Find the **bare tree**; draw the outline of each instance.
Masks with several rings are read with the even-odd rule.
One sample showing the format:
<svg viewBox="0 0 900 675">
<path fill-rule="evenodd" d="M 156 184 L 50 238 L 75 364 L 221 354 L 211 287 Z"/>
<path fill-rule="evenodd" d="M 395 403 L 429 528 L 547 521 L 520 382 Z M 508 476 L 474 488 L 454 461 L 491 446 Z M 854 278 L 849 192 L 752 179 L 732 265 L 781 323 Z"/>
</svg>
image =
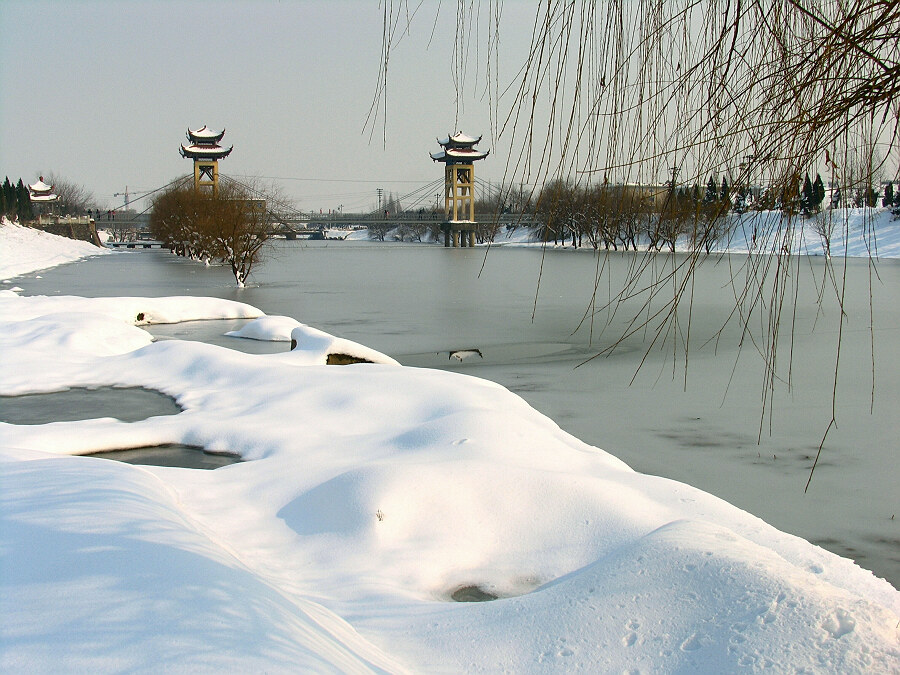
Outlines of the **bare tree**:
<svg viewBox="0 0 900 675">
<path fill-rule="evenodd" d="M 262 192 L 258 187 L 227 181 L 220 189 L 219 195 L 213 201 L 215 216 L 210 220 L 213 255 L 224 263 L 229 265 L 239 287 L 244 287 L 254 266 L 262 261 L 265 243 L 271 238 L 273 222 L 270 209 L 270 202 L 280 200 L 273 192 Z"/>
<path fill-rule="evenodd" d="M 116 242 L 126 242 L 136 237 L 137 233 L 134 226 L 118 219 L 102 222 L 102 226 L 109 234 L 111 241 Z"/>
<path fill-rule="evenodd" d="M 561 179 L 555 179 L 545 184 L 538 198 L 535 211 L 539 221 L 535 234 L 544 242 L 553 241 L 554 245 L 561 241 L 565 243 L 566 236 L 572 229 L 572 222 L 575 205 L 576 191 L 572 183 Z"/>
<path fill-rule="evenodd" d="M 384 241 L 387 234 L 394 226 L 390 223 L 379 220 L 369 223 L 368 228 L 369 238 L 375 240 Z"/>
<path fill-rule="evenodd" d="M 93 211 L 98 209 L 98 203 L 94 194 L 82 185 L 66 179 L 52 171 L 44 174 L 45 182 L 53 186 L 53 192 L 59 196 L 57 207 L 60 215 L 85 215 L 89 209 Z"/>
<path fill-rule="evenodd" d="M 274 191 L 266 192 L 258 186 L 223 180 L 215 196 L 195 192 L 188 177 L 177 182 L 155 197 L 151 214 L 150 228 L 154 236 L 167 243 L 177 254 L 199 260 L 213 260 L 228 264 L 239 288 L 244 286 L 254 266 L 261 262 L 266 242 L 270 239 L 274 222 L 273 210 L 285 205 Z"/>
<path fill-rule="evenodd" d="M 211 248 L 206 238 L 205 211 L 206 204 L 201 201 L 208 199 L 196 193 L 190 183 L 191 177 L 183 177 L 155 196 L 150 215 L 150 230 L 154 237 L 162 241 L 178 255 L 198 260 L 211 257 Z"/>
</svg>

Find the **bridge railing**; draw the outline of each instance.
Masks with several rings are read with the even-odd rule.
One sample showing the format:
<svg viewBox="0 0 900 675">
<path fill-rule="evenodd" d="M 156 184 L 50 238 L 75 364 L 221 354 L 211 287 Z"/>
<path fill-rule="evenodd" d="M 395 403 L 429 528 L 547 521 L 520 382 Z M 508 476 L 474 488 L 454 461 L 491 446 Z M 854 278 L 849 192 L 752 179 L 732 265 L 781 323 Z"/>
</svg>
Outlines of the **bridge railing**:
<svg viewBox="0 0 900 675">
<path fill-rule="evenodd" d="M 360 227 L 365 227 L 370 224 L 397 224 L 430 222 L 437 223 L 445 222 L 446 218 L 444 212 L 424 211 L 412 211 L 393 214 L 366 213 L 350 214 L 293 214 L 275 218 L 274 229 L 307 230 L 315 230 Z M 511 214 L 476 214 L 475 222 L 484 225 L 512 225 L 531 226 L 536 222 L 534 215 L 510 213 Z"/>
</svg>

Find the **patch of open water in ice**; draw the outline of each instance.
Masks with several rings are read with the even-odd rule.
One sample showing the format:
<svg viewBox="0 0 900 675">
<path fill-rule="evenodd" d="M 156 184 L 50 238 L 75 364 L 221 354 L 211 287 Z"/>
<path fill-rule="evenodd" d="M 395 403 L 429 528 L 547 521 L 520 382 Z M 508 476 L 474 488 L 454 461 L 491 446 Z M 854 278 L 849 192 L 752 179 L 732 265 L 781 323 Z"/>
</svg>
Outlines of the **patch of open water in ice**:
<svg viewBox="0 0 900 675">
<path fill-rule="evenodd" d="M 100 387 L 96 388 L 72 388 L 56 392 L 10 396 L 0 396 L 0 422 L 23 425 L 36 425 L 62 421 L 75 421 L 107 417 L 112 417 L 125 422 L 133 422 L 143 420 L 153 416 L 177 414 L 182 411 L 174 399 L 160 392 L 140 387 Z"/>
<path fill-rule="evenodd" d="M 456 589 L 450 596 L 453 601 L 458 602 L 482 602 L 496 600 L 499 596 L 489 592 L 476 585 L 467 585 Z"/>
<path fill-rule="evenodd" d="M 196 469 L 214 469 L 243 461 L 238 455 L 227 453 L 214 453 L 206 451 L 202 447 L 179 444 L 167 444 L 158 446 L 152 446 L 92 453 L 87 456 L 118 461 L 138 465 L 160 466 Z"/>
</svg>

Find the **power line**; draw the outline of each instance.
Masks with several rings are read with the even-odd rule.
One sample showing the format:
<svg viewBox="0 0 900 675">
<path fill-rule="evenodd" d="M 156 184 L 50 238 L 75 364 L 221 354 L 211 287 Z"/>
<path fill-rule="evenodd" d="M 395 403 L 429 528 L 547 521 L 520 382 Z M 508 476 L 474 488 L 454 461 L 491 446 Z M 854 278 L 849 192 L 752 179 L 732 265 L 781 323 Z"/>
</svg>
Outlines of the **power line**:
<svg viewBox="0 0 900 675">
<path fill-rule="evenodd" d="M 163 190 L 177 183 L 188 180 L 189 176 L 181 176 L 162 186 L 146 193 L 141 196 L 112 209 L 108 209 L 111 211 L 116 211 L 133 204 L 138 201 Z M 152 209 L 152 204 L 142 211 L 135 215 L 141 215 Z"/>
</svg>

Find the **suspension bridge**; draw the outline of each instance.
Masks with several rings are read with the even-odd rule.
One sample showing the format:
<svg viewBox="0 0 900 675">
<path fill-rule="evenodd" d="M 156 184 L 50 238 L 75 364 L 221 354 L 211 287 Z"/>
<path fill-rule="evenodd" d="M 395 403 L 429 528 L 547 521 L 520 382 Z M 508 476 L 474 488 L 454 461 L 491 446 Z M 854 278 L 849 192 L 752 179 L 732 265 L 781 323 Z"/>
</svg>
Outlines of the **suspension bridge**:
<svg viewBox="0 0 900 675">
<path fill-rule="evenodd" d="M 444 178 L 419 185 L 406 194 L 396 197 L 370 211 L 358 212 L 333 211 L 326 213 L 296 209 L 287 202 L 269 200 L 266 194 L 253 187 L 226 175 L 221 175 L 222 182 L 232 182 L 264 202 L 271 224 L 270 235 L 291 239 L 304 238 L 324 238 L 327 230 L 344 230 L 365 229 L 383 231 L 404 227 L 415 229 L 432 226 L 439 226 L 447 220 L 444 210 L 436 208 L 434 196 L 443 194 Z M 141 211 L 134 208 L 135 204 L 182 182 L 189 182 L 191 177 L 185 176 L 155 189 L 144 191 L 140 196 L 104 213 L 97 213 L 96 225 L 101 229 L 113 229 L 131 232 L 131 241 L 146 241 L 150 234 L 149 227 L 152 198 Z M 490 212 L 475 212 L 475 223 L 482 229 L 504 227 L 535 226 L 533 216 L 521 213 L 519 208 L 503 204 L 501 191 L 496 185 L 475 179 L 482 197 L 480 203 L 498 205 Z"/>
</svg>

